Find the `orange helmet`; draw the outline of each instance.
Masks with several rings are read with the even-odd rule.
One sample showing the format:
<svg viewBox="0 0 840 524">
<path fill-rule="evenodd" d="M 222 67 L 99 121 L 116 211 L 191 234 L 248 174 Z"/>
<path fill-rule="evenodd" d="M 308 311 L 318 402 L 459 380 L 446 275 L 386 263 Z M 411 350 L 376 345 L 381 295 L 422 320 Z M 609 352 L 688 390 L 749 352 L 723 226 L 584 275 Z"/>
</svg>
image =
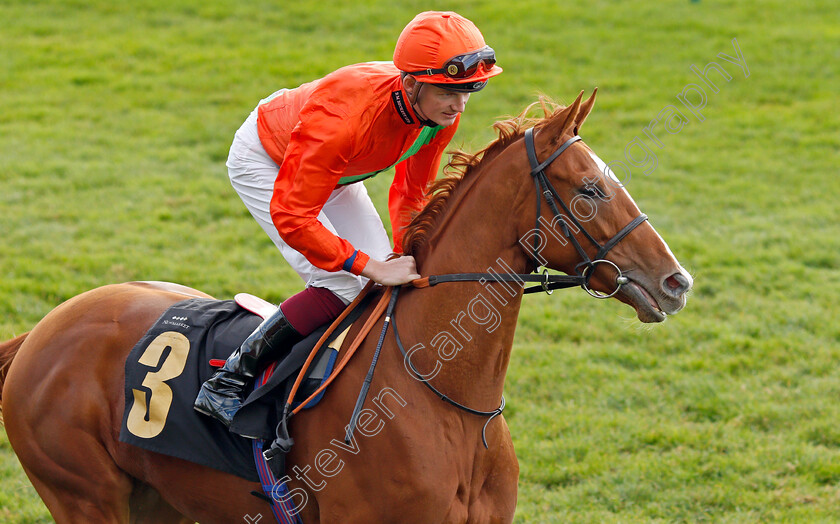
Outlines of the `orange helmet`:
<svg viewBox="0 0 840 524">
<path fill-rule="evenodd" d="M 400 70 L 415 77 L 420 82 L 439 84 L 445 88 L 463 91 L 477 91 L 484 87 L 488 79 L 501 73 L 503 69 L 496 65 L 495 52 L 487 45 L 480 31 L 471 21 L 453 12 L 438 12 L 430 11 L 418 14 L 403 30 L 397 41 L 393 59 L 395 66 Z"/>
</svg>

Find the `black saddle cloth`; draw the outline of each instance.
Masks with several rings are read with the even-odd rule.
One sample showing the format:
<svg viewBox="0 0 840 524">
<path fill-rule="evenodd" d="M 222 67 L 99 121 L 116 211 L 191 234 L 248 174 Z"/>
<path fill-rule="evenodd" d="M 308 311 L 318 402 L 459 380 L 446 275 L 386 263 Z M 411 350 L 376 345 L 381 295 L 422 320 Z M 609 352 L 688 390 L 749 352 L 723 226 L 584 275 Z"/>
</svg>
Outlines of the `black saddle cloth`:
<svg viewBox="0 0 840 524">
<path fill-rule="evenodd" d="M 293 381 L 314 346 L 328 327 L 322 327 L 291 348 L 288 354 L 279 361 L 272 375 L 265 385 L 251 393 L 235 417 L 230 431 L 217 421 L 194 411 L 193 404 L 199 388 L 216 370 L 209 363 L 211 359 L 225 360 L 261 324 L 261 318 L 241 307 L 232 300 L 219 300 L 196 298 L 176 303 L 167 310 L 133 348 L 125 362 L 125 407 L 120 436 L 120 441 L 148 450 L 179 458 L 233 474 L 251 481 L 259 481 L 254 463 L 251 441 L 235 433 L 243 433 L 271 440 Z M 307 377 L 304 390 L 299 393 L 298 400 L 303 400 L 320 382 L 321 377 Z M 365 307 L 361 306 L 334 332 L 334 336 L 340 333 L 361 314 Z M 325 357 L 329 349 L 325 343 L 316 359 Z"/>
</svg>

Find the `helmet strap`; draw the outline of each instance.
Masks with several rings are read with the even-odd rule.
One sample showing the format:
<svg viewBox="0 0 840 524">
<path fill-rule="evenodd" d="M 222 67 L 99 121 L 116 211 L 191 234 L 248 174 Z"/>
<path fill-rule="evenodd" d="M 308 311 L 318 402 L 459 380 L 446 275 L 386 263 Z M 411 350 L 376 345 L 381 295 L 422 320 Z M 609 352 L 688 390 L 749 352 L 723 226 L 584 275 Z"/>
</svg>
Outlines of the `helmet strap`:
<svg viewBox="0 0 840 524">
<path fill-rule="evenodd" d="M 416 88 L 410 102 L 412 109 L 417 117 L 419 122 L 422 126 L 429 127 L 435 127 L 439 125 L 437 123 L 424 117 L 420 112 L 417 105 L 417 102 L 419 99 L 420 92 L 424 84 L 425 83 L 419 81 L 415 83 Z"/>
</svg>

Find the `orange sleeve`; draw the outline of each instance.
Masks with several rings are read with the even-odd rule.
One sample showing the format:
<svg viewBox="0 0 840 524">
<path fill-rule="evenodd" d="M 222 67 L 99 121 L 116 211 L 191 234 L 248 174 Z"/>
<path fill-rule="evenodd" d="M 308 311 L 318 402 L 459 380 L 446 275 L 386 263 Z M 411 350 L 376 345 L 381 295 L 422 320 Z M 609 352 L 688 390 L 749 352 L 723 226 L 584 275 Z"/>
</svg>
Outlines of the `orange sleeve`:
<svg viewBox="0 0 840 524">
<path fill-rule="evenodd" d="M 301 253 L 315 266 L 328 271 L 348 270 L 357 275 L 361 272 L 369 259 L 368 255 L 357 251 L 348 241 L 337 236 L 330 231 L 319 221 L 318 216 L 343 174 L 354 147 L 354 134 L 359 132 L 358 126 L 348 121 L 348 116 L 338 109 L 314 103 L 300 111 L 301 119 L 292 132 L 283 162 L 277 175 L 270 207 L 271 217 L 281 237 L 288 245 Z"/>
<path fill-rule="evenodd" d="M 427 202 L 426 192 L 430 183 L 436 178 L 445 149 L 454 135 L 460 121 L 460 115 L 455 123 L 439 131 L 432 141 L 415 154 L 397 165 L 395 177 L 389 191 L 389 214 L 391 221 L 395 253 L 399 253 L 403 251 L 402 241 L 403 231 L 415 214 L 419 212 Z"/>
</svg>

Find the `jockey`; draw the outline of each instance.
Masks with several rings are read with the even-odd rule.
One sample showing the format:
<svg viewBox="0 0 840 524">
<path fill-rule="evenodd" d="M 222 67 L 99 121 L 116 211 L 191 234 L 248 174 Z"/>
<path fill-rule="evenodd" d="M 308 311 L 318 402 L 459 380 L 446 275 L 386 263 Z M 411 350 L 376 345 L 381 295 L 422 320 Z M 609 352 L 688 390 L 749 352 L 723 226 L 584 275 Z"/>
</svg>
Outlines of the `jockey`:
<svg viewBox="0 0 840 524">
<path fill-rule="evenodd" d="M 244 388 L 262 365 L 280 358 L 298 341 L 337 316 L 357 296 L 368 279 L 383 285 L 401 285 L 419 277 L 413 257 L 403 256 L 387 260 L 392 251 L 387 233 L 361 181 L 395 165 L 395 176 L 389 192 L 389 210 L 396 253 L 401 251 L 402 228 L 424 204 L 427 185 L 436 177 L 444 150 L 454 135 L 470 94 L 482 89 L 490 78 L 503 72 L 495 63 L 495 55 L 473 23 L 454 12 L 425 12 L 416 16 L 403 30 L 397 42 L 392 62 L 373 62 L 346 66 L 320 79 L 292 89 L 282 89 L 261 101 L 235 135 L 227 162 L 231 183 L 257 222 L 306 284 L 305 290 L 285 300 L 274 314 L 262 323 L 202 387 L 195 402 L 195 410 L 215 418 L 229 427 L 244 398 Z"/>
</svg>

